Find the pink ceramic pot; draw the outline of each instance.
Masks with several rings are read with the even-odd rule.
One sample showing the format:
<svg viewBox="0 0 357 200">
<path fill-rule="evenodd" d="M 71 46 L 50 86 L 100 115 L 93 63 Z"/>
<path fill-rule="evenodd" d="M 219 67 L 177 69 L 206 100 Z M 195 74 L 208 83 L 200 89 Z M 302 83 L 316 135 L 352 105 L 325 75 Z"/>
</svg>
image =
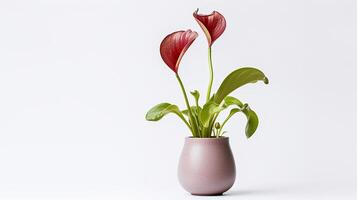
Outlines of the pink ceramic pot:
<svg viewBox="0 0 357 200">
<path fill-rule="evenodd" d="M 232 187 L 234 183 L 236 174 L 235 169 L 235 164 L 232 152 L 230 148 L 228 137 L 212 138 L 195 138 L 190 137 L 186 138 L 182 153 L 179 161 L 178 174 L 179 181 L 183 188 L 193 195 L 220 195 Z"/>
</svg>

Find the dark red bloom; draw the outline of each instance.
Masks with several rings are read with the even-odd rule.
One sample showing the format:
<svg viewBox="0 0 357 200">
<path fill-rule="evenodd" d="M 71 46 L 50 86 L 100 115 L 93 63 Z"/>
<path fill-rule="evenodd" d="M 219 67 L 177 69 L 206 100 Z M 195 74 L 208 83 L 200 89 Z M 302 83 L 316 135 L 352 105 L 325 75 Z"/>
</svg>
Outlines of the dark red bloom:
<svg viewBox="0 0 357 200">
<path fill-rule="evenodd" d="M 222 34 L 224 31 L 226 27 L 226 21 L 223 15 L 216 11 L 213 11 L 211 14 L 207 15 L 202 15 L 198 14 L 198 8 L 193 14 L 194 17 L 199 24 L 200 26 L 203 30 L 207 38 L 209 46 L 211 47 L 215 40 L 219 38 Z"/>
<path fill-rule="evenodd" d="M 179 64 L 184 54 L 187 50 L 189 47 L 198 36 L 197 32 L 189 30 L 185 31 L 178 31 L 170 34 L 165 37 L 160 46 L 160 52 L 161 56 L 164 61 L 170 68 L 172 70 L 176 73 L 178 73 L 178 70 Z"/>
</svg>

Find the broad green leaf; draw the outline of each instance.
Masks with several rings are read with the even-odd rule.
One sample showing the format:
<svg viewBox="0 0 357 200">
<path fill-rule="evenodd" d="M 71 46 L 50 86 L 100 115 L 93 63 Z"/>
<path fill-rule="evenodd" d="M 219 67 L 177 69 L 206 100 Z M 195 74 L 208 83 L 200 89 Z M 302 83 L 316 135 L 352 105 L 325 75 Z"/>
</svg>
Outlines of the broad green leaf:
<svg viewBox="0 0 357 200">
<path fill-rule="evenodd" d="M 182 116 L 181 112 L 180 112 L 178 107 L 175 105 L 168 103 L 160 103 L 149 110 L 146 115 L 146 120 L 151 121 L 157 121 L 159 120 L 167 114 L 172 113 L 174 113 L 180 116 Z"/>
<path fill-rule="evenodd" d="M 226 108 L 219 106 L 220 105 L 212 101 L 210 101 L 204 105 L 201 112 L 200 111 L 199 119 L 203 126 L 207 128 L 209 125 L 211 119 L 214 115 L 214 114 L 218 113 Z"/>
<path fill-rule="evenodd" d="M 269 83 L 268 79 L 264 74 L 264 73 L 259 70 L 255 68 L 249 67 L 245 67 L 236 70 L 231 73 L 224 79 L 217 92 L 215 96 L 214 100 L 218 105 L 222 102 L 225 97 L 238 88 L 246 84 L 250 83 L 254 83 L 260 80 L 267 84 Z"/>
<path fill-rule="evenodd" d="M 247 118 L 247 122 L 245 132 L 247 138 L 249 138 L 254 134 L 257 129 L 259 122 L 259 120 L 257 114 L 252 110 L 248 107 L 247 108 L 243 110 L 244 115 L 245 114 Z"/>
<path fill-rule="evenodd" d="M 239 100 L 237 98 L 230 96 L 228 96 L 224 98 L 224 103 L 226 107 L 233 105 L 236 105 L 241 108 L 243 107 L 243 103 Z"/>
</svg>

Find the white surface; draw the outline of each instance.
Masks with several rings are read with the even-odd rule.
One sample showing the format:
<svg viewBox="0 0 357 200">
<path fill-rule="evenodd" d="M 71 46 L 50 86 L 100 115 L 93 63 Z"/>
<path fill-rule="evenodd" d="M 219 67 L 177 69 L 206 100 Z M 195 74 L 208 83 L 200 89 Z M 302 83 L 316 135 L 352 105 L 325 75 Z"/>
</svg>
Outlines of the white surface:
<svg viewBox="0 0 357 200">
<path fill-rule="evenodd" d="M 0 1 L 0 199 L 221 199 L 357 199 L 356 121 L 357 25 L 357 2 L 351 1 L 193 1 L 68 1 Z M 193 197 L 184 192 L 177 182 L 176 173 L 177 163 L 184 137 L 189 135 L 186 127 L 173 115 L 168 116 L 159 123 L 146 122 L 143 117 L 149 108 L 159 102 L 168 101 L 183 107 L 183 99 L 173 73 L 165 66 L 159 55 L 159 44 L 167 34 L 177 30 L 190 28 L 199 32 L 199 37 L 184 57 L 179 70 L 187 89 L 198 89 L 205 94 L 208 77 L 206 42 L 204 35 L 192 17 L 192 12 L 199 6 L 204 13 L 216 9 L 224 14 L 228 23 L 226 31 L 214 45 L 213 56 L 215 67 L 214 89 L 228 73 L 239 66 L 259 66 L 271 80 L 271 85 L 256 84 L 245 87 L 234 94 L 244 101 L 250 103 L 260 116 L 261 124 L 255 136 L 247 141 L 244 136 L 245 117 L 235 117 L 227 127 L 237 164 L 238 175 L 236 185 L 223 197 Z"/>
</svg>

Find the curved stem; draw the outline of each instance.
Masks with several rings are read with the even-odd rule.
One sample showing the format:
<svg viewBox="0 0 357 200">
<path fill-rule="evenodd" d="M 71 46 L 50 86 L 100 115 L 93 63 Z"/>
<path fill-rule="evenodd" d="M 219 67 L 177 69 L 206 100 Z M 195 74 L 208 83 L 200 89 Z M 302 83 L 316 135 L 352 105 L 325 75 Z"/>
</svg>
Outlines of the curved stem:
<svg viewBox="0 0 357 200">
<path fill-rule="evenodd" d="M 197 110 L 199 108 L 199 104 L 198 99 L 195 100 L 196 106 Z"/>
<path fill-rule="evenodd" d="M 185 102 L 190 116 L 192 116 L 192 113 L 190 105 L 188 99 L 187 94 L 185 90 L 184 86 L 181 79 L 180 78 L 178 74 L 176 74 L 176 77 L 178 81 L 184 96 Z"/>
<path fill-rule="evenodd" d="M 211 90 L 213 81 L 213 71 L 212 60 L 211 51 L 211 47 L 209 47 L 208 50 L 208 58 L 209 66 L 210 76 L 209 83 L 207 91 L 206 102 L 208 102 L 210 98 L 211 94 Z"/>
<path fill-rule="evenodd" d="M 224 126 L 228 121 L 235 113 L 231 115 L 230 113 L 225 120 L 223 122 L 220 128 L 219 134 L 221 134 L 221 130 L 222 131 Z"/>
<path fill-rule="evenodd" d="M 212 132 L 212 128 L 213 130 L 214 128 L 214 124 L 217 118 L 219 113 L 215 114 L 215 115 L 212 119 L 211 123 L 210 124 L 210 129 L 208 130 L 211 130 L 211 132 L 209 134 L 210 137 Z"/>
<path fill-rule="evenodd" d="M 196 121 L 193 117 L 192 110 L 191 112 L 191 107 L 189 103 L 186 91 L 182 82 L 182 81 L 177 73 L 176 72 L 176 77 L 178 81 L 184 96 L 185 101 L 187 108 L 190 120 L 192 124 L 191 123 L 192 128 L 192 132 L 195 137 L 197 134 L 197 126 Z"/>
<path fill-rule="evenodd" d="M 183 121 L 187 126 L 190 130 L 192 133 L 192 129 L 190 125 L 182 114 L 176 113 L 178 116 L 178 117 L 182 119 Z"/>
</svg>

